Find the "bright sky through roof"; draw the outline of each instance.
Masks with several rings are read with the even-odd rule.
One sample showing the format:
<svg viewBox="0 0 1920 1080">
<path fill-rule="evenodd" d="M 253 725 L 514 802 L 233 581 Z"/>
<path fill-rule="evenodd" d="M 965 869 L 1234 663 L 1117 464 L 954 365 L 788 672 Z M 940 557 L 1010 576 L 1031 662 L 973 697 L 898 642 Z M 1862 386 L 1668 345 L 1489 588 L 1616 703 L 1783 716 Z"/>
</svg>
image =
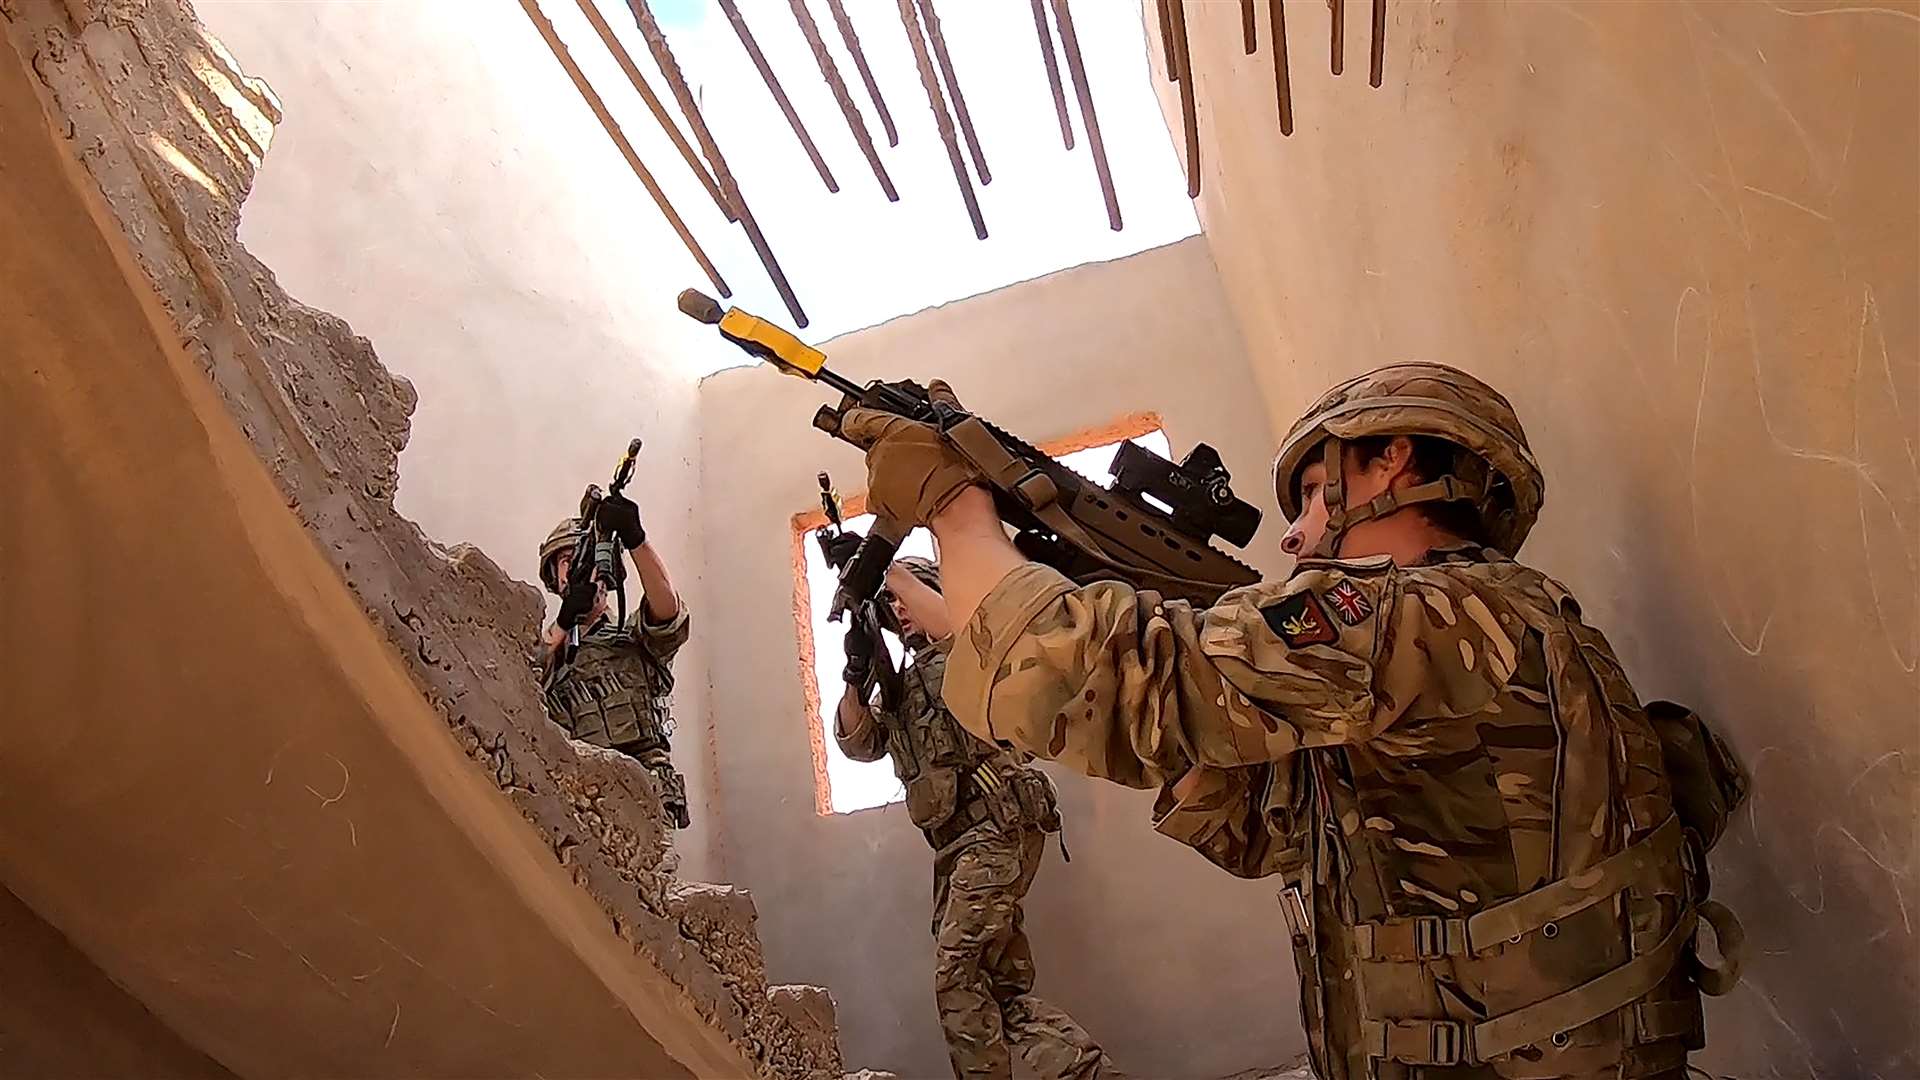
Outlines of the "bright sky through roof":
<svg viewBox="0 0 1920 1080">
<path fill-rule="evenodd" d="M 845 619 L 835 624 L 826 620 L 837 581 L 836 574 L 825 562 L 811 534 L 804 543 L 815 658 L 814 671 L 824 716 L 812 720 L 823 725 L 831 810 L 839 814 L 884 805 L 904 798 L 904 790 L 894 775 L 889 758 L 867 763 L 853 761 L 841 753 L 831 733 L 831 719 L 843 692 Z M 1057 460 L 1099 484 L 1110 485 L 1113 479 L 1108 469 L 1118 445 L 1114 442 L 1064 455 Z M 929 532 L 916 529 L 901 545 L 899 555 L 936 556 Z M 1172 459 L 1170 444 L 1163 430 L 1153 430 L 1131 441 L 1163 458 Z M 865 534 L 873 515 L 863 515 L 846 522 L 852 531 Z M 886 635 L 896 668 L 902 664 L 902 652 L 896 638 Z"/>
<path fill-rule="evenodd" d="M 900 146 L 890 147 L 824 0 L 808 3 L 902 199 L 888 203 L 823 79 L 786 0 L 739 0 L 738 6 L 842 190 L 829 195 L 725 17 L 712 0 L 653 0 L 653 8 L 730 166 L 812 323 L 801 336 L 811 342 L 1087 262 L 1118 258 L 1193 235 L 1199 231 L 1178 161 L 1150 85 L 1141 6 L 1131 0 L 1080 0 L 1072 9 L 1126 228 L 1111 232 L 1071 85 L 1065 87 L 1074 118 L 1075 150 L 1064 150 L 1027 0 L 939 0 L 937 10 L 993 181 L 976 187 L 990 237 L 975 240 L 894 0 L 847 0 L 845 5 L 900 134 Z M 739 226 L 727 225 L 571 0 L 543 0 L 541 5 L 679 211 L 735 292 L 731 303 L 787 326 L 791 321 Z M 668 111 L 679 114 L 623 0 L 596 1 Z M 676 244 L 659 255 L 684 265 L 685 285 L 710 289 L 694 262 Z M 733 349 L 714 349 L 700 359 L 709 369 L 749 362 Z M 656 213 L 636 179 L 630 196 L 636 208 Z"/>
</svg>

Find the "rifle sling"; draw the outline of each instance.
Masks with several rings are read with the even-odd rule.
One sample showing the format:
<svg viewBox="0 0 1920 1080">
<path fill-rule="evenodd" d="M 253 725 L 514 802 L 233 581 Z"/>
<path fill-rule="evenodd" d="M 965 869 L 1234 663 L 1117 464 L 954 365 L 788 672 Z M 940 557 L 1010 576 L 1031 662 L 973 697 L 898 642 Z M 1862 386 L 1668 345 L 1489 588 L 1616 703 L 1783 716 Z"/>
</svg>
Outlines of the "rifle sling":
<svg viewBox="0 0 1920 1080">
<path fill-rule="evenodd" d="M 1060 493 L 1049 477 L 1005 446 L 979 418 L 970 416 L 942 430 L 946 443 L 996 487 L 1017 497 L 1040 522 L 1123 580 L 1139 588 L 1184 595 L 1194 592 L 1222 592 L 1221 586 L 1114 559 L 1099 540 L 1068 514 L 1059 500 Z"/>
</svg>

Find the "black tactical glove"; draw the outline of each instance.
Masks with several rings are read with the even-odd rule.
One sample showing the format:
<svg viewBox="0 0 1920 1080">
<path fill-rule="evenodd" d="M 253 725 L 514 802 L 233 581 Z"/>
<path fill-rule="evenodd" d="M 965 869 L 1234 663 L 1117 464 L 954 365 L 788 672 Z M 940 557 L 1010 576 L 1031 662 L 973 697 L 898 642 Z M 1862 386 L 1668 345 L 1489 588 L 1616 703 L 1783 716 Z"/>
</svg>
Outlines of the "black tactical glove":
<svg viewBox="0 0 1920 1080">
<path fill-rule="evenodd" d="M 863 538 L 858 534 L 849 532 L 842 532 L 825 538 L 824 553 L 829 565 L 838 568 L 845 566 L 854 556 L 858 550 Z"/>
<path fill-rule="evenodd" d="M 633 501 L 620 494 L 609 494 L 603 498 L 599 505 L 597 520 L 600 526 L 619 539 L 623 549 L 632 550 L 646 542 L 646 534 L 641 522 L 639 509 Z"/>
<path fill-rule="evenodd" d="M 569 630 L 584 620 L 599 600 L 598 584 L 589 577 L 582 580 L 570 580 L 563 595 L 557 623 L 564 630 Z"/>
<path fill-rule="evenodd" d="M 856 688 L 865 688 L 871 678 L 874 659 L 874 638 L 859 621 L 855 621 L 846 634 L 844 641 L 845 664 L 843 670 L 843 678 L 846 683 Z"/>
</svg>

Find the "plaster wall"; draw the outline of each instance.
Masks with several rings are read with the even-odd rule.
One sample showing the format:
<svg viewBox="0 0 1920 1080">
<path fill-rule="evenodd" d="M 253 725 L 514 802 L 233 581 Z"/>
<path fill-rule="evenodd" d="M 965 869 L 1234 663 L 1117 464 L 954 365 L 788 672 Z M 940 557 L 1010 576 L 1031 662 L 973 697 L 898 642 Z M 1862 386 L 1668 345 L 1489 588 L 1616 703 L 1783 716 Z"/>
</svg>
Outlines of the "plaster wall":
<svg viewBox="0 0 1920 1080">
<path fill-rule="evenodd" d="M 900 803 L 845 815 L 818 815 L 794 613 L 793 515 L 819 505 L 814 473 L 829 468 L 848 496 L 858 490 L 859 455 L 810 427 L 810 416 L 831 394 L 757 366 L 721 372 L 702 382 L 702 535 L 715 576 L 725 576 L 731 601 L 706 624 L 717 649 L 713 701 L 727 868 L 756 897 L 771 976 L 803 971 L 833 990 L 847 1060 L 917 1076 L 943 1075 L 947 1066 L 932 999 L 931 856 Z M 1052 442 L 1147 409 L 1161 414 L 1177 455 L 1204 439 L 1220 449 L 1242 495 L 1277 517 L 1263 477 L 1273 440 L 1205 244 L 1193 238 L 1110 263 L 1088 265 L 911 315 L 826 343 L 831 367 L 854 379 L 946 377 L 969 405 L 1036 443 Z M 1295 1022 L 1293 977 L 1271 889 L 1216 873 L 1198 856 L 1150 831 L 1151 796 L 1059 773 L 1072 863 L 1051 851 L 1027 906 L 1042 995 L 1071 1011 L 1133 1076 L 1213 1077 L 1288 1060 L 1304 1047 Z M 1278 562 L 1276 527 L 1269 523 L 1247 556 L 1271 571 Z"/>
<path fill-rule="evenodd" d="M 0 522 L 0 695 L 8 704 L 0 735 L 0 938 L 8 947 L 6 995 L 72 997 L 72 1014 L 112 1026 L 92 1051 L 0 1044 L 0 1073 L 48 1076 L 64 1063 L 108 1075 L 118 1054 L 142 1054 L 144 1073 L 389 1077 L 511 1075 L 746 1075 L 753 1067 L 682 991 L 608 930 L 607 916 L 487 775 L 474 768 L 298 518 L 155 293 L 113 214 L 41 106 L 27 57 L 0 38 L 0 233 L 15 242 L 0 246 L 0 499 L 11 511 Z M 0 1007 L 0 1024 L 34 1012 L 33 1002 Z"/>
<path fill-rule="evenodd" d="M 232 1074 L 191 1046 L 106 975 L 56 929 L 44 921 L 8 890 L 0 887 L 0 954 L 7 958 L 7 989 L 0 996 L 0 1077 L 162 1076 L 184 1080 L 231 1080 Z"/>
<path fill-rule="evenodd" d="M 349 321 L 419 393 L 396 505 L 433 537 L 476 544 L 520 580 L 537 583 L 536 547 L 590 481 L 604 486 L 630 437 L 646 440 L 632 493 L 694 618 L 695 633 L 676 663 L 677 763 L 688 779 L 695 826 L 674 838 L 683 876 L 697 880 L 723 880 L 709 853 L 711 775 L 704 729 L 708 599 L 698 547 L 679 523 L 691 515 L 698 453 L 694 372 L 674 358 L 704 344 L 671 299 L 699 274 L 517 4 L 448 2 L 265 4 L 200 0 L 199 18 L 277 95 L 284 114 L 243 208 L 241 238 L 293 294 Z M 605 52 L 571 4 L 546 4 L 585 64 Z M 594 71 L 600 87 L 624 86 L 623 77 Z"/>
<path fill-rule="evenodd" d="M 1525 557 L 1569 584 L 1614 643 L 1643 695 L 1688 701 L 1722 724 L 1755 773 L 1755 797 L 1715 856 L 1716 888 L 1744 914 L 1752 953 L 1743 987 L 1710 1006 L 1708 1066 L 1738 1076 L 1896 1076 L 1920 1072 L 1920 956 L 1913 919 L 1920 654 L 1920 356 L 1920 6 L 1910 4 L 1444 3 L 1388 5 L 1384 87 L 1367 87 L 1367 5 L 1348 3 L 1346 74 L 1329 75 L 1327 5 L 1286 4 L 1298 130 L 1278 135 L 1265 4 L 1258 56 L 1243 55 L 1237 5 L 1187 4 L 1199 96 L 1203 224 L 1274 426 L 1282 430 L 1324 386 L 1377 364 L 1413 357 L 1455 363 L 1492 381 L 1514 400 L 1549 480 L 1547 507 Z M 1143 6 L 1163 112 L 1181 130 L 1151 3 Z"/>
</svg>

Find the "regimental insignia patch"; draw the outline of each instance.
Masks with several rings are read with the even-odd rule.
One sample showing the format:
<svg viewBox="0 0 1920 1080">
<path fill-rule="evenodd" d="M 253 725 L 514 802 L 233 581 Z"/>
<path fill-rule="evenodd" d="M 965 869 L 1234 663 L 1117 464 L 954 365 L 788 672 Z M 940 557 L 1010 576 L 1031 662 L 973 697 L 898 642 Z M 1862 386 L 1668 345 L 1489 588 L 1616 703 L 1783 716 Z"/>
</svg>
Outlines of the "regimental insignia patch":
<svg viewBox="0 0 1920 1080">
<path fill-rule="evenodd" d="M 1336 617 L 1346 626 L 1355 626 L 1373 614 L 1373 607 L 1360 588 L 1351 581 L 1341 580 L 1325 593 L 1325 599 Z"/>
<path fill-rule="evenodd" d="M 1312 590 L 1303 590 L 1261 609 L 1263 617 L 1271 629 L 1290 647 L 1297 648 L 1318 644 L 1332 643 L 1338 639 L 1338 634 L 1321 603 Z"/>
</svg>

